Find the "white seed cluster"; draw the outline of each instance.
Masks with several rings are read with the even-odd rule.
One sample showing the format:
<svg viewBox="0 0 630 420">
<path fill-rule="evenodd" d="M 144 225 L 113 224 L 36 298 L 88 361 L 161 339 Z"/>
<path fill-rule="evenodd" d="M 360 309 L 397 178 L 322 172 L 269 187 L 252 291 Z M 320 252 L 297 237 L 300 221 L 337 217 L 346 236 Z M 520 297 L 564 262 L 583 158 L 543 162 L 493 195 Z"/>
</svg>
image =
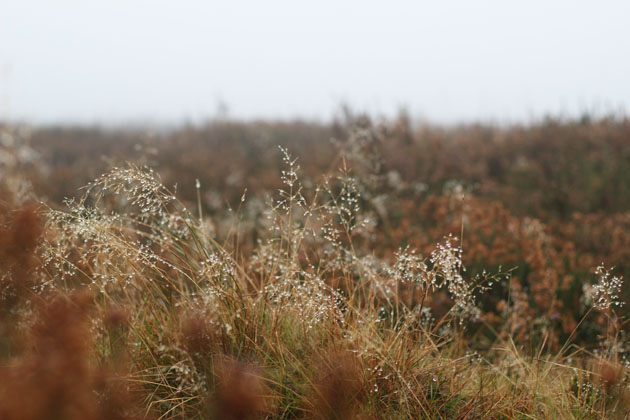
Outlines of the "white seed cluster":
<svg viewBox="0 0 630 420">
<path fill-rule="evenodd" d="M 476 307 L 474 293 L 474 285 L 463 278 L 462 273 L 465 269 L 462 263 L 462 249 L 451 244 L 452 236 L 449 236 L 443 244 L 439 244 L 436 249 L 432 252 L 430 260 L 438 277 L 442 280 L 438 283 L 441 288 L 445 286 L 454 302 L 454 308 L 459 314 L 474 317 L 478 317 L 480 310 Z"/>
<path fill-rule="evenodd" d="M 615 276 L 612 274 L 611 270 L 606 269 L 604 265 L 602 264 L 595 269 L 595 273 L 598 277 L 598 282 L 592 285 L 591 287 L 585 286 L 585 296 L 588 302 L 592 304 L 595 309 L 602 311 L 608 310 L 612 307 L 621 307 L 625 303 L 619 299 L 623 284 L 623 277 Z"/>
</svg>

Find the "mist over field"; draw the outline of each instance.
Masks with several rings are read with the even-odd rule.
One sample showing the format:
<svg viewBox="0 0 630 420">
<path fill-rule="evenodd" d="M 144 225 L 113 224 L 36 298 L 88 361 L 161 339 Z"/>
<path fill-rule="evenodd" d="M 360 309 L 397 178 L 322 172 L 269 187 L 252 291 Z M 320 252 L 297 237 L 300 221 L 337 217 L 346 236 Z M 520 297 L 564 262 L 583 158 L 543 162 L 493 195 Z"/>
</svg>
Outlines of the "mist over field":
<svg viewBox="0 0 630 420">
<path fill-rule="evenodd" d="M 494 0 L 425 2 L 322 1 L 307 5 L 283 0 L 234 2 L 118 0 L 103 2 L 27 0 L 4 0 L 0 16 L 0 97 L 2 118 L 38 123 L 133 123 L 176 124 L 188 121 L 200 122 L 224 112 L 237 119 L 330 119 L 342 102 L 357 110 L 392 117 L 404 106 L 414 116 L 438 123 L 487 121 L 524 122 L 549 115 L 577 117 L 586 112 L 600 115 L 627 112 L 630 96 L 626 75 L 630 72 L 630 31 L 626 21 L 630 8 L 626 1 L 532 1 L 518 4 Z"/>
</svg>

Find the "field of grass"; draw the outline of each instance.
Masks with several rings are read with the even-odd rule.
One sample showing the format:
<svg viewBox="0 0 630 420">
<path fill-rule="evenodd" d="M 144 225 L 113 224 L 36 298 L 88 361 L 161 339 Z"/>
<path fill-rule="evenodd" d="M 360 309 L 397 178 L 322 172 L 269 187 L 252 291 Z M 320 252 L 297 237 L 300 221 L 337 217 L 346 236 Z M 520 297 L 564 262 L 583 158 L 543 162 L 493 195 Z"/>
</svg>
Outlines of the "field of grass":
<svg viewBox="0 0 630 420">
<path fill-rule="evenodd" d="M 627 302 L 630 292 L 622 280 L 630 274 L 630 120 L 614 118 L 575 121 L 545 120 L 529 126 L 414 127 L 405 114 L 387 122 L 349 113 L 330 124 L 299 122 L 215 122 L 208 125 L 167 130 L 0 126 L 0 419 L 482 419 L 630 419 L 630 345 Z"/>
</svg>

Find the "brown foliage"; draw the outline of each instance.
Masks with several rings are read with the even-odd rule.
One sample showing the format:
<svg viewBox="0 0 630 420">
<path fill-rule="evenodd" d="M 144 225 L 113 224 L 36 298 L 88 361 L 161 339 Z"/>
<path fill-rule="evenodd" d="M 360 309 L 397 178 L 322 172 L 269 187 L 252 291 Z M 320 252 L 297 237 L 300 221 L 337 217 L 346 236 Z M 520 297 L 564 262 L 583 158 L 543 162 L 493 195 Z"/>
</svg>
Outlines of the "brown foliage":
<svg viewBox="0 0 630 420">
<path fill-rule="evenodd" d="M 360 404 L 365 397 L 366 387 L 362 375 L 360 361 L 353 353 L 346 351 L 334 350 L 322 357 L 318 367 L 318 372 L 313 388 L 313 394 L 309 401 L 313 406 L 314 418 L 324 420 L 354 419 L 356 415 Z"/>
<path fill-rule="evenodd" d="M 117 380 L 105 369 L 92 366 L 90 359 L 92 342 L 90 328 L 90 315 L 93 305 L 92 295 L 86 292 L 78 292 L 70 296 L 58 294 L 37 303 L 38 311 L 37 316 L 28 334 L 28 347 L 21 355 L 13 359 L 8 366 L 0 370 L 0 418 L 10 420 L 40 420 L 56 418 L 90 420 L 124 420 L 136 418 L 133 414 L 133 402 L 125 382 Z"/>
<path fill-rule="evenodd" d="M 213 403 L 214 418 L 229 420 L 244 420 L 262 417 L 267 408 L 267 402 L 265 398 L 267 391 L 259 372 L 251 366 L 231 359 L 224 358 L 217 362 L 216 371 L 218 375 L 218 383 Z"/>
<path fill-rule="evenodd" d="M 20 298 L 29 293 L 30 288 L 34 285 L 34 278 L 31 272 L 36 268 L 37 258 L 35 251 L 42 233 L 42 225 L 34 204 L 27 204 L 15 210 L 0 202 L 0 273 L 0 311 L 7 311 L 20 300 Z"/>
</svg>

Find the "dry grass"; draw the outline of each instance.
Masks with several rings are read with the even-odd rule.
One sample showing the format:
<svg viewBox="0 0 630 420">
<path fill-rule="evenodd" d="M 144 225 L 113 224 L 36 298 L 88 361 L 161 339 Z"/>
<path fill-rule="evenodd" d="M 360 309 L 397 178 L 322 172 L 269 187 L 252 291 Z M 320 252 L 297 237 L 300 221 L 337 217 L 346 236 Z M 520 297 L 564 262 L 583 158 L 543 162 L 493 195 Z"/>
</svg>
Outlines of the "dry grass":
<svg viewBox="0 0 630 420">
<path fill-rule="evenodd" d="M 616 312 L 622 300 L 619 280 L 605 268 L 589 275 L 591 287 L 575 291 L 580 310 L 562 295 L 567 259 L 554 245 L 541 221 L 517 217 L 504 208 L 467 195 L 465 188 L 454 185 L 442 195 L 427 199 L 415 209 L 449 221 L 420 238 L 390 246 L 403 222 L 387 215 L 396 205 L 404 216 L 406 187 L 397 190 L 380 174 L 373 141 L 378 132 L 361 126 L 340 147 L 318 179 L 303 179 L 298 162 L 285 148 L 277 152 L 283 161 L 279 188 L 256 213 L 245 193 L 228 216 L 206 215 L 201 201 L 188 207 L 150 169 L 132 164 L 112 170 L 94 180 L 63 210 L 34 205 L 18 181 L 25 174 L 21 165 L 5 165 L 0 218 L 1 317 L 0 419 L 187 419 L 310 418 L 317 419 L 626 418 L 630 408 L 630 389 L 623 318 Z M 511 256 L 525 261 L 542 283 L 534 282 L 516 268 L 498 268 Z"/>
</svg>

